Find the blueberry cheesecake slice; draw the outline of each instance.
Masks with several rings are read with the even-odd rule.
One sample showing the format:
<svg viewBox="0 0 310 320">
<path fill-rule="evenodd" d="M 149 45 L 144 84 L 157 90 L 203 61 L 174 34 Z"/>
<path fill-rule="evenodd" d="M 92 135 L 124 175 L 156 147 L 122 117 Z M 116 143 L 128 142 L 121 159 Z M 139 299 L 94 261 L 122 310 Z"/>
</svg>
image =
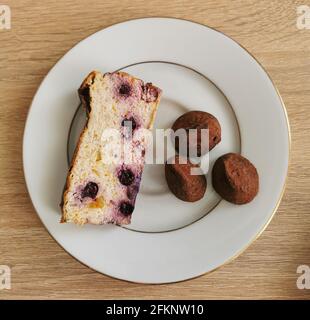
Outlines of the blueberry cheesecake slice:
<svg viewBox="0 0 310 320">
<path fill-rule="evenodd" d="M 112 223 L 120 225 L 130 223 L 140 185 L 148 139 L 144 133 L 151 129 L 154 121 L 161 94 L 161 90 L 150 83 L 146 83 L 123 72 L 108 73 L 104 74 L 94 71 L 86 77 L 78 91 L 82 103 L 85 108 L 88 118 L 87 122 L 78 142 L 67 178 L 61 206 L 62 210 L 62 222 L 70 222 L 81 225 L 88 223 L 95 224 L 103 224 Z"/>
</svg>

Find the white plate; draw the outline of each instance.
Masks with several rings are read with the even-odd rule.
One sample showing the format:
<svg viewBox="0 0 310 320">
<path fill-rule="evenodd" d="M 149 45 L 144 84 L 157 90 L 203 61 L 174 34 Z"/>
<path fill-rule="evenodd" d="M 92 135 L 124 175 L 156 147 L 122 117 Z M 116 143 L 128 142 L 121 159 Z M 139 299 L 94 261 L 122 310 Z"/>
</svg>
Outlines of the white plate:
<svg viewBox="0 0 310 320">
<path fill-rule="evenodd" d="M 290 143 L 289 128 L 286 112 L 280 97 L 267 74 L 252 56 L 235 42 L 221 33 L 202 25 L 182 20 L 167 18 L 148 18 L 124 22 L 95 33 L 72 48 L 53 68 L 45 78 L 35 96 L 27 120 L 24 136 L 23 154 L 26 183 L 35 208 L 47 229 L 60 245 L 73 256 L 93 269 L 116 278 L 143 283 L 163 283 L 179 281 L 195 277 L 215 269 L 235 257 L 257 238 L 271 220 L 283 193 L 288 167 Z M 240 206 L 234 205 L 220 199 L 213 189 L 208 174 L 208 189 L 204 198 L 196 203 L 186 203 L 177 199 L 169 192 L 164 179 L 162 165 L 147 165 L 143 176 L 141 189 L 131 225 L 127 227 L 86 225 L 82 228 L 69 224 L 59 224 L 60 213 L 59 204 L 68 167 L 66 158 L 71 156 L 79 133 L 85 120 L 83 113 L 78 110 L 79 101 L 76 91 L 85 76 L 94 69 L 104 72 L 122 69 L 146 81 L 151 81 L 163 89 L 163 95 L 155 125 L 158 128 L 169 128 L 178 115 L 191 109 L 207 110 L 218 118 L 222 127 L 222 141 L 210 154 L 210 167 L 218 156 L 230 151 L 239 152 L 253 162 L 258 170 L 260 178 L 260 190 L 258 196 L 249 204 Z"/>
</svg>

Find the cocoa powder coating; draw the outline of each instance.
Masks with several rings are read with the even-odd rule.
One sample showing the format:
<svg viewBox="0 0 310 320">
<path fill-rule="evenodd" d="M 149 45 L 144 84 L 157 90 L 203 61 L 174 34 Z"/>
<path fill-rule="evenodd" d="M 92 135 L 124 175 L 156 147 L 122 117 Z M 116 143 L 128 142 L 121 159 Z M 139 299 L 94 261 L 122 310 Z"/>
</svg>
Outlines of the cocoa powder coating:
<svg viewBox="0 0 310 320">
<path fill-rule="evenodd" d="M 165 163 L 165 174 L 167 183 L 169 188 L 174 195 L 178 198 L 184 201 L 190 202 L 194 202 L 200 200 L 204 196 L 207 186 L 207 181 L 205 176 L 201 171 L 201 175 L 191 175 L 191 168 L 198 167 L 198 166 L 193 164 L 187 159 L 179 156 L 175 156 L 175 163 Z M 183 159 L 184 163 L 180 163 L 180 159 Z"/>
<path fill-rule="evenodd" d="M 253 164 L 249 160 L 238 154 L 234 153 L 228 153 L 217 159 L 213 167 L 212 174 L 212 183 L 216 192 L 226 200 L 235 204 L 244 204 L 252 201 L 257 194 L 259 189 L 259 179 L 257 171 Z"/>
</svg>

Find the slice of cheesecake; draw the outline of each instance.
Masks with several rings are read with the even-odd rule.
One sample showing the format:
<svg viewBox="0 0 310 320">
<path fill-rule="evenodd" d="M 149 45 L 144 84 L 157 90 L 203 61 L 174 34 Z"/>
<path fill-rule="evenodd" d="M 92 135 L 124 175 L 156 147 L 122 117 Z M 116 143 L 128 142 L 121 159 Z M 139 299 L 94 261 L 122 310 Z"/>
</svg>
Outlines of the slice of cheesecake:
<svg viewBox="0 0 310 320">
<path fill-rule="evenodd" d="M 62 201 L 62 222 L 71 222 L 82 225 L 86 223 L 97 224 L 115 223 L 120 225 L 130 223 L 140 185 L 147 143 L 143 129 L 151 129 L 154 121 L 161 94 L 161 90 L 150 83 L 146 83 L 123 72 L 108 73 L 104 74 L 94 71 L 86 77 L 78 91 L 82 103 L 88 115 L 88 120 L 78 142 L 68 175 Z"/>
</svg>

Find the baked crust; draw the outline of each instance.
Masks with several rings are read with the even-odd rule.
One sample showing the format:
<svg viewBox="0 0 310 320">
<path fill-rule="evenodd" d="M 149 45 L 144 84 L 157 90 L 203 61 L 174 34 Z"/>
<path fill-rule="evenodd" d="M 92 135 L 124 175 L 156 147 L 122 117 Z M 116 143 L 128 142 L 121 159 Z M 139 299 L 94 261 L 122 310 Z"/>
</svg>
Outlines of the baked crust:
<svg viewBox="0 0 310 320">
<path fill-rule="evenodd" d="M 88 114 L 87 121 L 83 130 L 80 135 L 77 145 L 74 152 L 68 172 L 64 188 L 60 205 L 62 214 L 60 222 L 65 223 L 66 221 L 63 208 L 64 208 L 64 204 L 69 185 L 71 181 L 70 178 L 71 171 L 75 163 L 77 154 L 80 147 L 83 136 L 87 127 L 87 125 L 89 117 L 89 113 L 86 114 Z M 98 71 L 92 71 L 83 81 L 79 89 L 78 90 L 79 97 L 83 107 L 84 107 L 86 111 L 88 107 L 91 108 L 90 104 L 91 102 L 90 96 L 88 91 L 88 98 L 87 100 L 84 94 L 82 94 L 82 93 L 85 88 L 89 88 L 90 86 L 93 82 L 96 76 L 97 72 Z"/>
</svg>

